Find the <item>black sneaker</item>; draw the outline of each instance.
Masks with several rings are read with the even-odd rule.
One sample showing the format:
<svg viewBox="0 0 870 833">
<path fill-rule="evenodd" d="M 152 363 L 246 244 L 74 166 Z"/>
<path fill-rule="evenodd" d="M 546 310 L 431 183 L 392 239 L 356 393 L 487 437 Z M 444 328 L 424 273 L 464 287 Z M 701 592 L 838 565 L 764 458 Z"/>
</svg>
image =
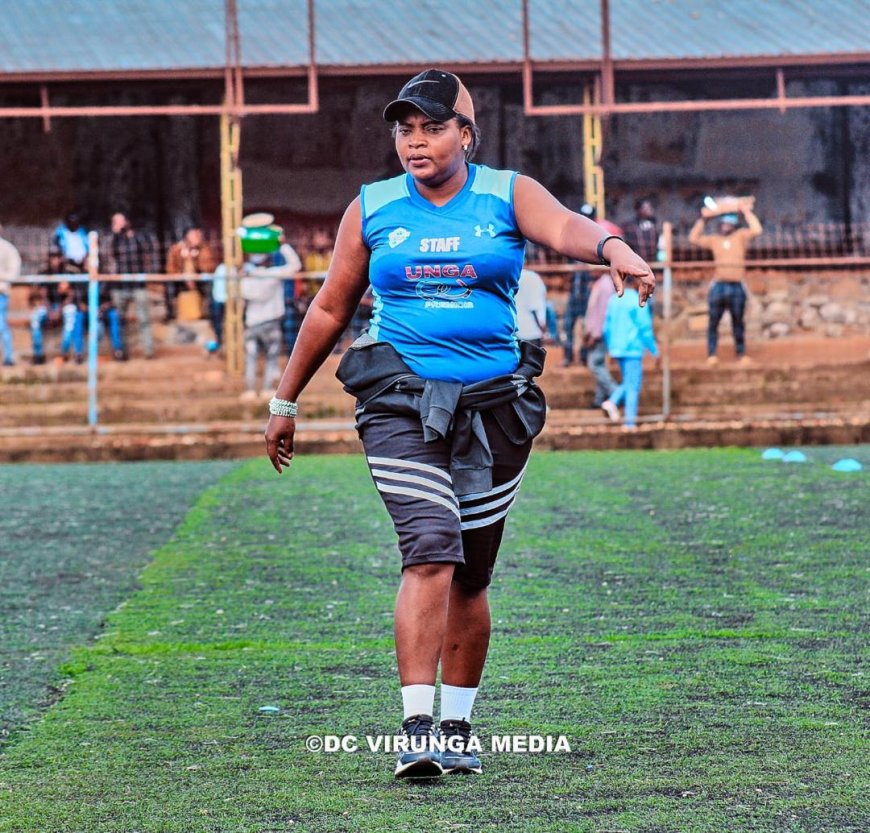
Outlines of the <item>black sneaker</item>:
<svg viewBox="0 0 870 833">
<path fill-rule="evenodd" d="M 437 748 L 432 715 L 414 715 L 403 721 L 401 732 L 407 743 L 407 749 L 399 754 L 394 775 L 398 778 L 430 778 L 442 775 L 443 771 L 440 761 L 440 754 Z"/>
<path fill-rule="evenodd" d="M 440 724 L 441 768 L 446 773 L 482 774 L 482 764 L 476 753 L 470 748 L 471 732 L 471 724 L 464 720 L 443 720 Z"/>
<path fill-rule="evenodd" d="M 44 354 L 35 354 L 32 358 L 32 365 L 46 365 L 46 358 Z"/>
</svg>

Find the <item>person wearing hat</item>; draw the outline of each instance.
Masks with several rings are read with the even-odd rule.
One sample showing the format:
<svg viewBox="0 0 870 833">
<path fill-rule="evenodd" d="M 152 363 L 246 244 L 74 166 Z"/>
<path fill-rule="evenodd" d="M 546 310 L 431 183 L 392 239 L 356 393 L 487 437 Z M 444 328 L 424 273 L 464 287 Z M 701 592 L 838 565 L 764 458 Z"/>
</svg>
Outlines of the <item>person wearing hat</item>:
<svg viewBox="0 0 870 833">
<path fill-rule="evenodd" d="M 544 427 L 545 403 L 534 378 L 542 372 L 544 350 L 517 339 L 515 298 L 527 239 L 578 260 L 608 264 L 618 293 L 627 274 L 636 276 L 640 304 L 645 304 L 656 284 L 648 265 L 621 240 L 561 205 L 542 185 L 528 177 L 471 163 L 480 140 L 471 96 L 456 74 L 431 68 L 411 78 L 384 111 L 405 174 L 364 186 L 343 215 L 325 284 L 313 300 L 271 406 L 265 435 L 267 454 L 278 473 L 291 464 L 298 402 L 306 385 L 340 337 L 370 283 L 374 299 L 370 328 L 344 355 L 337 375 L 357 400 L 357 425 L 372 477 L 393 520 L 402 557 L 402 575 L 395 608 L 395 638 L 404 717 L 401 730 L 409 747 L 397 757 L 396 777 L 431 777 L 447 772 L 481 772 L 469 723 L 491 636 L 487 593 L 508 512 L 518 493 L 534 436 Z M 435 723 L 434 704 L 439 665 L 441 670 L 440 725 Z"/>
<path fill-rule="evenodd" d="M 737 356 L 742 365 L 750 361 L 745 354 L 744 314 L 747 296 L 744 284 L 746 253 L 750 241 L 762 233 L 762 225 L 753 211 L 754 198 L 740 198 L 720 201 L 720 207 L 735 205 L 738 210 L 712 215 L 704 211 L 690 231 L 689 241 L 712 252 L 714 263 L 714 276 L 708 295 L 707 364 L 712 365 L 718 364 L 717 349 L 719 324 L 725 311 L 729 311 Z M 705 224 L 709 216 L 718 216 L 718 233 L 705 234 Z M 746 226 L 739 226 L 741 213 L 746 222 Z"/>
<path fill-rule="evenodd" d="M 240 282 L 240 295 L 245 302 L 244 325 L 245 369 L 245 390 L 241 396 L 242 401 L 254 400 L 260 395 L 269 395 L 279 376 L 279 359 L 282 341 L 282 324 L 285 312 L 285 300 L 284 281 L 293 277 L 301 269 L 301 261 L 294 249 L 283 240 L 283 228 L 274 224 L 274 217 L 266 212 L 245 216 L 238 231 L 244 258 L 243 276 Z M 257 365 L 261 353 L 265 362 L 261 387 L 257 387 Z"/>
</svg>

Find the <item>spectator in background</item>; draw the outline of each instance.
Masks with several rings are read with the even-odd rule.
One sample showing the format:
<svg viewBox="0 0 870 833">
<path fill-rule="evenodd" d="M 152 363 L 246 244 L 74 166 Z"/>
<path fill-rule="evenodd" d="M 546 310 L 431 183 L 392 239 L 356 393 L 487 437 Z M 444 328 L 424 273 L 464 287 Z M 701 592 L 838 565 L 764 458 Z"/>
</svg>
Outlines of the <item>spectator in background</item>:
<svg viewBox="0 0 870 833">
<path fill-rule="evenodd" d="M 0 346 L 3 352 L 3 366 L 14 366 L 15 358 L 11 331 L 8 322 L 8 311 L 9 299 L 12 283 L 20 278 L 21 270 L 21 257 L 15 246 L 3 237 L 3 229 L 0 225 Z"/>
<path fill-rule="evenodd" d="M 84 358 L 84 347 L 85 321 L 87 309 L 86 290 L 81 284 L 73 284 L 66 281 L 58 285 L 58 290 L 62 332 L 60 349 L 61 357 L 55 360 L 62 362 L 68 360 L 70 348 L 72 349 L 76 363 L 82 363 Z"/>
<path fill-rule="evenodd" d="M 87 272 L 88 238 L 88 232 L 82 225 L 77 211 L 71 211 L 54 231 L 49 246 L 49 271 L 54 274 L 80 274 Z"/>
<path fill-rule="evenodd" d="M 207 345 L 207 350 L 212 353 L 218 352 L 223 344 L 225 311 L 227 297 L 226 284 L 226 269 L 224 263 L 219 263 L 215 270 L 211 288 L 211 295 L 209 307 L 210 319 L 215 338 L 212 342 Z"/>
<path fill-rule="evenodd" d="M 76 363 L 81 364 L 84 359 L 84 343 L 87 306 L 87 291 L 84 284 L 78 283 L 63 282 L 58 285 L 60 303 L 62 332 L 60 349 L 61 355 L 56 361 L 63 362 L 68 360 L 72 348 Z M 118 313 L 111 301 L 110 294 L 105 285 L 101 283 L 99 294 L 98 327 L 98 339 L 102 338 L 106 324 L 114 354 L 122 349 L 121 330 Z"/>
<path fill-rule="evenodd" d="M 260 256 L 253 254 L 246 255 L 242 274 L 268 274 L 277 279 L 284 278 L 282 288 L 283 305 L 282 312 L 282 323 L 285 335 L 287 318 L 286 306 L 292 297 L 296 281 L 292 279 L 302 266 L 298 255 L 281 233 L 278 250 L 270 254 Z M 223 337 L 226 299 L 226 272 L 225 265 L 220 263 L 214 273 L 210 314 L 216 342 L 208 348 L 213 353 L 223 344 Z M 247 216 L 242 223 L 248 222 L 253 218 L 258 219 L 268 217 L 270 222 L 263 221 L 264 225 L 270 225 L 273 215 L 261 214 Z M 249 393 L 245 398 L 253 398 Z M 256 392 L 254 385 L 254 397 Z"/>
<path fill-rule="evenodd" d="M 157 262 L 155 241 L 149 236 L 136 230 L 123 212 L 116 212 L 111 219 L 111 248 L 114 272 L 118 274 L 146 274 L 156 271 Z M 138 322 L 142 347 L 146 360 L 154 356 L 154 345 L 151 325 L 150 300 L 147 288 L 144 283 L 121 282 L 114 287 L 111 294 L 112 302 L 118 313 L 118 319 L 121 326 L 125 320 L 128 305 L 133 301 Z M 126 360 L 127 352 L 123 348 L 114 350 L 115 360 Z"/>
<path fill-rule="evenodd" d="M 297 278 L 293 280 L 285 281 L 284 287 L 285 311 L 282 323 L 282 329 L 286 352 L 288 356 L 292 353 L 302 322 L 313 299 L 315 292 L 313 286 L 315 282 L 304 278 Z"/>
<path fill-rule="evenodd" d="M 651 263 L 658 260 L 658 249 L 659 231 L 656 218 L 655 204 L 652 198 L 647 196 L 639 199 L 634 203 L 635 219 L 625 226 L 625 240 L 646 262 Z"/>
<path fill-rule="evenodd" d="M 333 235 L 326 227 L 318 227 L 313 232 L 310 250 L 304 256 L 304 268 L 306 272 L 327 272 L 333 256 L 334 239 Z"/>
<path fill-rule="evenodd" d="M 254 253 L 245 255 L 244 274 L 240 286 L 241 297 L 246 301 L 245 316 L 245 390 L 242 395 L 243 400 L 255 400 L 258 394 L 257 381 L 257 364 L 260 353 L 264 353 L 265 361 L 262 386 L 258 389 L 261 395 L 270 397 L 280 375 L 279 362 L 282 339 L 282 323 L 285 312 L 285 291 L 284 282 L 294 277 L 301 267 L 301 261 L 293 248 L 287 242 L 281 242 L 279 250 L 272 254 Z"/>
<path fill-rule="evenodd" d="M 203 232 L 199 227 L 191 226 L 185 230 L 182 240 L 170 246 L 166 264 L 166 274 L 174 275 L 196 276 L 207 273 L 213 273 L 217 265 L 215 255 L 210 246 L 204 242 Z M 202 297 L 206 294 L 201 282 L 194 280 L 188 280 L 183 282 L 167 281 L 164 285 L 164 293 L 166 308 L 166 317 L 168 321 L 175 317 L 175 299 L 178 293 L 185 289 L 199 292 Z"/>
<path fill-rule="evenodd" d="M 603 328 L 609 302 L 614 293 L 613 282 L 608 272 L 602 272 L 591 288 L 584 324 L 584 344 L 587 350 L 586 365 L 594 377 L 596 384 L 593 403 L 593 407 L 600 408 L 618 386 L 607 368 L 607 349 L 603 335 Z"/>
<path fill-rule="evenodd" d="M 602 331 L 607 350 L 619 363 L 622 377 L 621 384 L 615 388 L 601 406 L 611 420 L 615 421 L 619 419 L 618 405 L 625 401 L 624 426 L 632 430 L 636 425 L 639 399 L 642 383 L 642 360 L 645 350 L 649 351 L 654 357 L 658 357 L 658 348 L 653 334 L 652 317 L 648 306 L 639 307 L 639 297 L 635 282 L 629 274 L 625 282 L 625 289 L 622 297 L 613 294 L 608 302 Z"/>
<path fill-rule="evenodd" d="M 86 309 L 84 286 L 73 284 L 71 300 L 69 291 L 61 297 L 55 284 L 45 284 L 33 288 L 30 295 L 32 309 L 30 321 L 33 350 L 32 361 L 34 365 L 44 364 L 46 360 L 43 342 L 43 329 L 49 321 L 56 322 L 60 319 L 64 333 L 62 340 L 69 347 L 72 343 L 76 349 L 76 357 L 81 360 L 83 345 Z M 79 214 L 76 210 L 69 212 L 53 233 L 49 245 L 49 272 L 53 274 L 81 274 L 87 272 L 88 233 L 81 223 Z"/>
<path fill-rule="evenodd" d="M 299 278 L 286 284 L 285 305 L 285 316 L 283 324 L 284 337 L 287 355 L 291 354 L 303 320 L 312 301 L 322 282 L 319 274 L 317 277 Z M 304 272 L 324 274 L 328 269 L 333 256 L 334 234 L 325 227 L 316 227 L 312 233 L 310 243 L 306 246 L 307 250 L 303 258 Z"/>
<path fill-rule="evenodd" d="M 296 277 L 297 273 L 302 269 L 302 262 L 296 251 L 287 241 L 285 235 L 282 230 L 279 250 L 271 256 L 271 264 L 273 268 L 288 267 L 292 277 L 283 281 L 284 311 L 281 323 L 282 334 L 288 357 L 292 351 L 303 318 L 313 295 L 308 298 L 305 291 L 307 282 Z"/>
<path fill-rule="evenodd" d="M 368 329 L 373 311 L 374 299 L 371 287 L 368 287 L 362 297 L 352 318 L 350 327 L 351 331 L 351 335 L 354 340 L 365 331 Z"/>
<path fill-rule="evenodd" d="M 522 340 L 531 342 L 539 347 L 543 346 L 543 340 L 546 329 L 546 286 L 538 273 L 524 267 L 520 274 L 518 288 L 515 297 L 517 329 L 517 337 Z"/>
<path fill-rule="evenodd" d="M 739 198 L 720 202 L 720 206 L 736 207 L 746 220 L 746 226 L 740 227 L 740 217 L 738 213 L 722 213 L 718 215 L 718 234 L 704 234 L 706 216 L 699 217 L 690 231 L 689 241 L 712 252 L 714 261 L 714 279 L 708 295 L 708 326 L 707 363 L 711 365 L 718 363 L 717 352 L 718 330 L 721 319 L 726 309 L 730 313 L 736 352 L 740 363 L 748 363 L 749 359 L 745 354 L 744 315 L 747 295 L 744 284 L 746 253 L 750 240 L 762 233 L 762 225 L 753 211 L 754 198 Z"/>
<path fill-rule="evenodd" d="M 563 368 L 572 365 L 575 359 L 574 344 L 574 331 L 578 320 L 582 320 L 586 313 L 589 297 L 590 289 L 595 280 L 595 274 L 587 270 L 580 270 L 572 274 L 569 294 L 563 319 L 564 347 Z M 621 237 L 623 233 L 622 229 L 613 223 L 604 219 L 596 220 L 597 212 L 595 207 L 588 203 L 584 203 L 581 207 L 579 213 L 591 220 L 597 222 L 607 233 Z M 579 358 L 580 362 L 585 364 L 587 359 L 585 343 L 581 348 Z"/>
</svg>

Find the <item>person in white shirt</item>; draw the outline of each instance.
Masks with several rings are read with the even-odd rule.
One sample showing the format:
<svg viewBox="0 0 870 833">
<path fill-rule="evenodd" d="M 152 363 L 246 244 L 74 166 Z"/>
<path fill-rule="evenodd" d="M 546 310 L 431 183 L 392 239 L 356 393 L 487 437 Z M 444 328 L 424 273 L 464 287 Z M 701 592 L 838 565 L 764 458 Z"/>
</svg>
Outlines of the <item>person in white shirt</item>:
<svg viewBox="0 0 870 833">
<path fill-rule="evenodd" d="M 519 339 L 531 342 L 542 347 L 544 334 L 546 330 L 546 286 L 538 273 L 524 268 L 521 273 L 515 300 L 517 315 L 517 335 Z"/>
<path fill-rule="evenodd" d="M 240 286 L 241 297 L 246 301 L 245 316 L 245 391 L 242 395 L 242 399 L 249 400 L 257 398 L 257 362 L 261 351 L 265 356 L 265 364 L 261 394 L 270 396 L 280 376 L 278 363 L 282 344 L 282 325 L 285 309 L 283 281 L 293 277 L 301 269 L 301 262 L 295 250 L 285 242 L 275 254 L 247 254 Z"/>
<path fill-rule="evenodd" d="M 2 237 L 3 229 L 0 225 L 0 342 L 3 352 L 3 366 L 14 366 L 14 354 L 12 336 L 7 317 L 9 299 L 12 283 L 20 277 L 21 269 L 21 257 L 14 245 Z"/>
</svg>

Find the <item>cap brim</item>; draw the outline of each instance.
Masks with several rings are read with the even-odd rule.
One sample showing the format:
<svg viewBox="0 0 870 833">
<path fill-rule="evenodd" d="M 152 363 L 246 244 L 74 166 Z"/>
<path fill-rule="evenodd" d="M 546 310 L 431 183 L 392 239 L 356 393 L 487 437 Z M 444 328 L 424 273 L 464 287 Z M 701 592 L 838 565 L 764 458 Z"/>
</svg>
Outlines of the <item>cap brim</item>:
<svg viewBox="0 0 870 833">
<path fill-rule="evenodd" d="M 386 107 L 383 113 L 384 120 L 388 122 L 398 121 L 404 109 L 410 106 L 417 109 L 430 118 L 439 121 L 446 121 L 456 116 L 455 112 L 444 104 L 420 97 L 408 97 L 392 101 Z"/>
</svg>

